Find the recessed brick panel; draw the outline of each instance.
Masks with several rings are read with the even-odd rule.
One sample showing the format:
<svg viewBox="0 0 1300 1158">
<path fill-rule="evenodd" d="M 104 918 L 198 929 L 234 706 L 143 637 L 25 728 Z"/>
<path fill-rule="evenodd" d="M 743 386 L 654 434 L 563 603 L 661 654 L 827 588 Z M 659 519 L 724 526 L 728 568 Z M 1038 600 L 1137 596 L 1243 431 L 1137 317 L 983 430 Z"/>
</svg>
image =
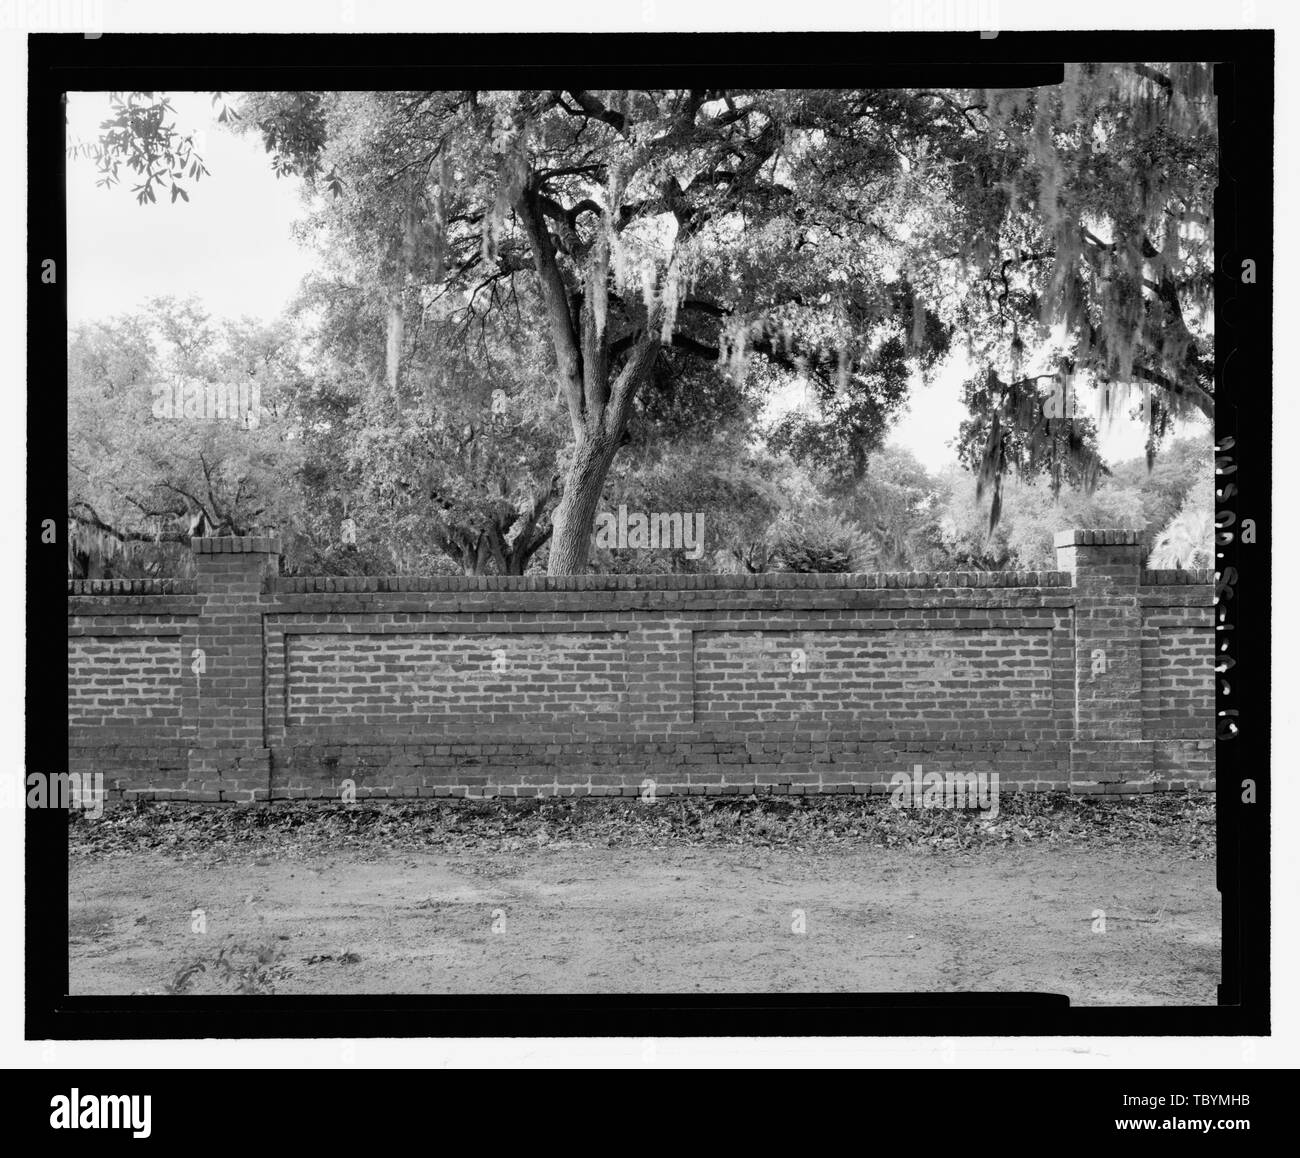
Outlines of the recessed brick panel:
<svg viewBox="0 0 1300 1158">
<path fill-rule="evenodd" d="M 82 635 L 68 639 L 69 691 L 69 723 L 74 729 L 113 727 L 168 728 L 178 726 L 182 718 L 182 656 L 179 636 L 137 634 L 104 636 Z"/>
<path fill-rule="evenodd" d="M 867 739 L 1009 738 L 1056 732 L 1050 627 L 988 630 L 887 630 L 696 632 L 694 652 L 695 721 L 699 724 L 743 724 L 769 722 L 812 722 L 857 730 Z"/>
<path fill-rule="evenodd" d="M 377 729 L 387 725 L 472 726 L 491 727 L 493 721 L 545 725 L 566 714 L 580 714 L 584 720 L 616 722 L 624 709 L 627 689 L 626 633 L 460 634 L 442 632 L 390 634 L 287 634 L 287 721 L 290 728 L 348 724 Z"/>
<path fill-rule="evenodd" d="M 1215 690 L 1212 612 L 1207 608 L 1160 608 L 1144 615 L 1142 647 L 1142 692 L 1143 736 L 1149 739 L 1200 739 L 1214 737 Z"/>
</svg>

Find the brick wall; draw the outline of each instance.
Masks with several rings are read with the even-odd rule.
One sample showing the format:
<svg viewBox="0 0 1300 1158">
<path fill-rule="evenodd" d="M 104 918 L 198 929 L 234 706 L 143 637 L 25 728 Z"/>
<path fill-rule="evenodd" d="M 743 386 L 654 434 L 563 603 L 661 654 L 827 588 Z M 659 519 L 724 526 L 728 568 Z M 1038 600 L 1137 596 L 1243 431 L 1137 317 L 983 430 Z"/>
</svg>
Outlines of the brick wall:
<svg viewBox="0 0 1300 1158">
<path fill-rule="evenodd" d="M 1214 633 L 1212 594 L 1213 572 L 1149 571 L 1142 575 L 1142 683 L 1141 688 L 1143 739 L 1153 741 L 1154 768 L 1158 776 L 1191 776 L 1200 781 L 1212 781 L 1215 773 L 1213 740 L 1215 735 Z M 1187 598 L 1183 590 L 1196 590 L 1199 585 L 1211 586 L 1209 597 Z M 1189 587 L 1189 578 L 1197 578 L 1201 583 Z"/>
<path fill-rule="evenodd" d="M 1068 644 L 1068 614 L 1065 610 L 1027 608 L 1022 611 L 916 608 L 859 611 L 849 620 L 828 619 L 825 627 L 804 626 L 801 630 L 746 630 L 741 626 L 693 632 L 694 719 L 699 725 L 756 727 L 768 722 L 793 722 L 870 731 L 883 738 L 922 740 L 933 737 L 1062 739 L 1070 735 L 1070 704 L 1067 693 L 1057 698 L 1054 677 L 1073 673 L 1057 644 Z"/>
<path fill-rule="evenodd" d="M 286 727 L 345 737 L 358 729 L 382 732 L 389 727 L 406 725 L 474 734 L 485 728 L 547 729 L 552 722 L 580 710 L 589 722 L 621 723 L 626 707 L 628 675 L 627 632 L 566 630 L 552 634 L 493 632 L 386 632 L 379 630 L 365 633 L 285 633 Z"/>
<path fill-rule="evenodd" d="M 175 735 L 183 720 L 180 635 L 147 633 L 145 620 L 140 620 L 140 632 L 129 635 L 87 634 L 70 637 L 68 658 L 69 720 L 75 728 L 97 730 L 102 734 L 127 717 L 131 729 L 152 728 L 161 736 Z M 169 624 L 161 620 L 152 620 L 152 626 L 161 633 Z M 101 618 L 100 629 L 107 626 Z"/>
<path fill-rule="evenodd" d="M 278 544 L 268 539 L 195 539 L 197 579 L 191 583 L 71 583 L 69 667 L 73 770 L 101 770 L 118 793 L 215 801 L 338 796 L 347 781 L 365 795 L 635 794 L 651 779 L 657 793 L 884 792 L 899 771 L 998 772 L 1001 787 L 1112 793 L 1214 785 L 1212 575 L 1144 571 L 1133 533 L 1085 531 L 1058 536 L 1058 571 L 967 574 L 308 579 L 278 577 Z"/>
</svg>

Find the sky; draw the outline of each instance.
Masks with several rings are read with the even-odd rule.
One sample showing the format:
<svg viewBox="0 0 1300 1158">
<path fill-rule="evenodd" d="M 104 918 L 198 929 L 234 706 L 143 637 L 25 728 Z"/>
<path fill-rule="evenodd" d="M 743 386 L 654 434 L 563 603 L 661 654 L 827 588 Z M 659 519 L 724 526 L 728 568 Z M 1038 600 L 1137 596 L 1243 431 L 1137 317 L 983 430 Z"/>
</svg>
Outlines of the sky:
<svg viewBox="0 0 1300 1158">
<path fill-rule="evenodd" d="M 178 130 L 199 129 L 203 134 L 200 150 L 212 176 L 186 186 L 191 199 L 171 204 L 163 194 L 155 204 L 137 205 L 129 172 L 112 189 L 96 188 L 98 172 L 92 160 L 77 158 L 67 165 L 69 324 L 101 319 L 138 309 L 146 299 L 160 295 L 197 296 L 215 316 L 269 319 L 285 308 L 313 261 L 290 236 L 291 223 L 305 214 L 295 179 L 276 179 L 257 135 L 237 136 L 216 123 L 208 94 L 173 93 Z M 110 113 L 107 94 L 70 93 L 68 103 L 69 141 L 96 139 L 100 122 Z"/>
<path fill-rule="evenodd" d="M 68 237 L 68 308 L 70 325 L 136 311 L 153 296 L 197 297 L 215 317 L 271 319 L 287 307 L 301 280 L 313 268 L 313 257 L 291 237 L 291 225 L 305 215 L 298 180 L 275 178 L 257 135 L 238 136 L 218 124 L 207 93 L 171 93 L 178 130 L 201 132 L 200 150 L 212 175 L 186 187 L 191 200 L 137 206 L 128 173 L 113 189 L 97 188 L 95 163 L 86 159 L 70 160 L 67 173 Z M 961 401 L 961 384 L 971 373 L 959 356 L 928 386 L 916 385 L 889 441 L 910 449 L 928 470 L 937 471 L 955 460 L 950 444 L 967 413 Z M 107 93 L 69 93 L 69 141 L 93 140 L 110 109 Z M 1140 424 L 1121 418 L 1099 437 L 1103 457 L 1114 463 L 1142 454 L 1144 438 Z"/>
</svg>

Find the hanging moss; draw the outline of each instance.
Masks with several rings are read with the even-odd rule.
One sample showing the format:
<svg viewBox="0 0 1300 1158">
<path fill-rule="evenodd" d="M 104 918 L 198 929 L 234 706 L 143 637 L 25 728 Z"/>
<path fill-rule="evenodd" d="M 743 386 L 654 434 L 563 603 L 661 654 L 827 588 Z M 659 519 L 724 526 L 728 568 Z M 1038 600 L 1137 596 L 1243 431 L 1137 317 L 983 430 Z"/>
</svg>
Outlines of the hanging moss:
<svg viewBox="0 0 1300 1158">
<path fill-rule="evenodd" d="M 445 149 L 440 157 L 436 182 L 431 191 L 431 219 L 429 232 L 430 274 L 433 282 L 441 282 L 445 274 L 445 258 L 447 215 L 447 204 L 451 174 Z"/>
<path fill-rule="evenodd" d="M 670 343 L 680 303 L 687 298 L 694 288 L 698 274 L 700 251 L 697 243 L 692 242 L 675 248 L 664 278 L 661 297 L 663 313 L 662 326 L 662 340 Z"/>
<path fill-rule="evenodd" d="M 640 280 L 640 286 L 643 302 L 648 316 L 653 312 L 656 298 L 655 271 L 653 263 L 649 261 L 642 261 L 639 268 Z"/>
<path fill-rule="evenodd" d="M 841 398 L 847 393 L 850 371 L 850 361 L 845 342 L 841 341 L 837 347 L 836 356 L 836 391 Z"/>
<path fill-rule="evenodd" d="M 386 366 L 386 380 L 389 393 L 397 393 L 398 373 L 403 340 L 403 313 L 400 295 L 394 295 L 390 298 L 387 321 Z"/>
<path fill-rule="evenodd" d="M 608 243 L 607 237 L 602 234 L 595 242 L 589 258 L 587 282 L 587 289 L 592 305 L 592 312 L 596 325 L 597 338 L 603 337 L 607 325 L 609 260 Z"/>
</svg>

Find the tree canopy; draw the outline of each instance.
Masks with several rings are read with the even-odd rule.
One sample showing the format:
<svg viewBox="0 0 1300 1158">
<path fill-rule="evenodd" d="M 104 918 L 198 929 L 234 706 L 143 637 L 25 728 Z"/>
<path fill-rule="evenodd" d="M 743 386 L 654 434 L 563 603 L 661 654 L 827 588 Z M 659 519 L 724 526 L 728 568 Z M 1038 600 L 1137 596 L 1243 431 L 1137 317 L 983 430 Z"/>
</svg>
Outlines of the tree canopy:
<svg viewBox="0 0 1300 1158">
<path fill-rule="evenodd" d="M 297 336 L 289 326 L 230 321 L 214 324 L 199 304 L 158 298 L 140 313 L 76 328 L 69 339 L 69 567 L 85 576 L 115 558 L 119 574 L 163 573 L 177 564 L 175 547 L 196 534 L 249 534 L 266 527 L 284 528 L 290 535 L 302 522 L 296 401 L 304 388 Z"/>
<path fill-rule="evenodd" d="M 313 389 L 318 483 L 335 471 L 330 519 L 342 516 L 342 493 L 378 526 L 473 565 L 519 572 L 545 543 L 551 573 L 571 573 L 589 565 L 592 527 L 619 452 L 681 441 L 753 445 L 756 418 L 777 386 L 802 380 L 811 404 L 774 422 L 765 442 L 842 497 L 865 477 L 913 383 L 963 345 L 974 367 L 960 452 L 994 494 L 988 517 L 997 524 L 1006 473 L 1092 489 L 1102 472 L 1093 423 L 1071 410 L 1074 397 L 1095 397 L 1101 415 L 1134 404 L 1148 424 L 1150 458 L 1175 416 L 1213 413 L 1211 202 L 1217 145 L 1209 66 L 1177 64 L 1070 65 L 1064 85 L 1012 91 L 698 89 L 378 92 L 213 94 L 227 123 L 261 137 L 277 173 L 299 175 L 317 204 L 310 227 L 328 268 L 307 294 L 323 320 Z M 118 94 L 96 156 L 104 182 L 134 171 L 142 205 L 162 186 L 176 199 L 207 171 L 160 93 Z"/>
</svg>

